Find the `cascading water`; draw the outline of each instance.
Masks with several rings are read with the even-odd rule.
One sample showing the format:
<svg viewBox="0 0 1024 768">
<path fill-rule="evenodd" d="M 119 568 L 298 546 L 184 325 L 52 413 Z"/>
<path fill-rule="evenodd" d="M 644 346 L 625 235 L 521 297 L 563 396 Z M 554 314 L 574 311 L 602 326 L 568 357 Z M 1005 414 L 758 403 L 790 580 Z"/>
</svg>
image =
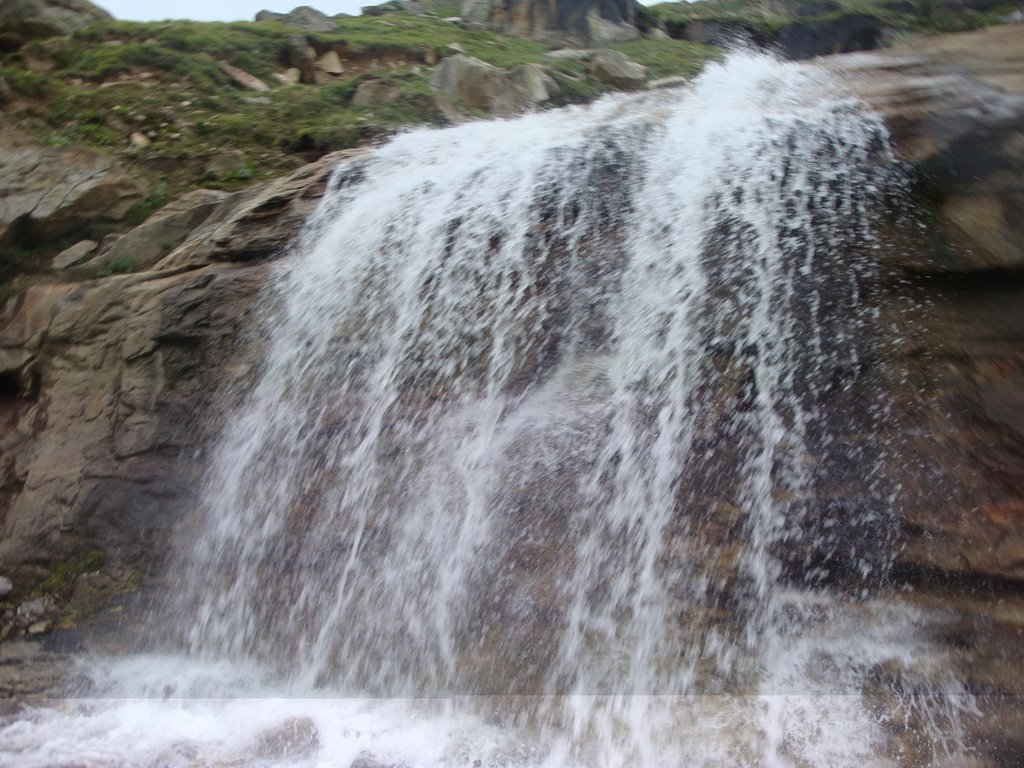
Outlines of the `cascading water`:
<svg viewBox="0 0 1024 768">
<path fill-rule="evenodd" d="M 7 730 L 26 765 L 46 764 L 31 744 L 59 721 L 91 749 L 145 766 L 236 759 L 245 734 L 288 713 L 315 717 L 322 745 L 308 763 L 344 766 L 365 749 L 388 765 L 715 766 L 922 765 L 933 759 L 901 752 L 885 723 L 913 711 L 952 736 L 943 753 L 955 754 L 955 706 L 887 692 L 884 706 L 868 696 L 882 669 L 927 688 L 955 691 L 904 606 L 874 597 L 895 542 L 883 447 L 872 438 L 886 405 L 869 367 L 876 315 L 862 289 L 873 268 L 871 220 L 889 162 L 884 127 L 813 68 L 737 54 L 708 70 L 690 90 L 605 99 L 592 107 L 406 134 L 336 173 L 321 206 L 267 292 L 268 353 L 255 383 L 216 445 L 192 540 L 182 544 L 176 571 L 185 575 L 171 614 L 191 617 L 173 655 L 121 660 L 95 673 L 97 689 L 125 696 L 232 697 L 231 701 L 152 702 L 73 716 L 42 713 Z M 137 726 L 159 717 L 170 735 L 112 747 L 95 733 L 119 713 Z"/>
</svg>

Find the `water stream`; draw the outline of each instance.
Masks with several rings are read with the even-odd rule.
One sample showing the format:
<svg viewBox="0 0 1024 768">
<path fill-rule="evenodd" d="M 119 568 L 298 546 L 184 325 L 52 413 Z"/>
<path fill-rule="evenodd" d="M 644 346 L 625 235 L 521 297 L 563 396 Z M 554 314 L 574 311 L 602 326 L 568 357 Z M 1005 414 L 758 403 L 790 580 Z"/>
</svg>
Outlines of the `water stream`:
<svg viewBox="0 0 1024 768">
<path fill-rule="evenodd" d="M 0 732 L 0 760 L 19 765 L 244 765 L 276 762 L 251 753 L 257 733 L 292 716 L 316 723 L 319 748 L 277 761 L 348 768 L 360 756 L 382 766 L 876 766 L 957 764 L 959 710 L 970 707 L 918 627 L 924 619 L 888 591 L 887 567 L 897 545 L 893 519 L 900 491 L 885 476 L 894 449 L 874 437 L 889 408 L 870 361 L 884 339 L 869 289 L 876 266 L 873 219 L 892 168 L 884 125 L 815 68 L 740 53 L 710 68 L 688 89 L 607 98 L 591 106 L 407 134 L 337 171 L 318 210 L 264 296 L 267 356 L 215 448 L 196 516 L 184 526 L 174 569 L 183 576 L 167 614 L 180 629 L 149 654 L 88 662 L 92 699 L 34 711 Z M 923 752 L 897 737 L 900 719 L 927 731 Z"/>
</svg>

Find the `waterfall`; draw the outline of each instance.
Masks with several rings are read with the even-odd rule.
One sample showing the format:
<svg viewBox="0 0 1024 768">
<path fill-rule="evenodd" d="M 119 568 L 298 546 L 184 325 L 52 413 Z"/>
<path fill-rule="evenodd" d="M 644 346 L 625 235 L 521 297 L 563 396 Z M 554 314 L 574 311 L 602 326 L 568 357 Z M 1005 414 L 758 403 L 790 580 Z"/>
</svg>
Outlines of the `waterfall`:
<svg viewBox="0 0 1024 768">
<path fill-rule="evenodd" d="M 709 69 L 688 89 L 607 98 L 591 106 L 405 134 L 335 172 L 320 207 L 275 273 L 264 297 L 265 358 L 211 454 L 209 474 L 174 569 L 182 579 L 169 615 L 184 626 L 162 677 L 149 656 L 110 663 L 96 685 L 119 695 L 228 696 L 231 703 L 181 705 L 200 721 L 266 720 L 265 702 L 244 715 L 240 701 L 289 696 L 283 710 L 317 713 L 329 765 L 343 765 L 364 749 L 390 765 L 717 766 L 913 765 L 884 723 L 913 711 L 955 740 L 955 696 L 933 704 L 877 682 L 887 674 L 929 690 L 956 690 L 915 625 L 914 611 L 882 596 L 894 548 L 897 489 L 885 476 L 890 449 L 875 437 L 888 412 L 883 384 L 872 362 L 885 337 L 869 290 L 876 271 L 874 221 L 893 164 L 883 124 L 815 68 L 739 53 Z M 217 739 L 192 724 L 174 738 L 209 744 Z"/>
</svg>

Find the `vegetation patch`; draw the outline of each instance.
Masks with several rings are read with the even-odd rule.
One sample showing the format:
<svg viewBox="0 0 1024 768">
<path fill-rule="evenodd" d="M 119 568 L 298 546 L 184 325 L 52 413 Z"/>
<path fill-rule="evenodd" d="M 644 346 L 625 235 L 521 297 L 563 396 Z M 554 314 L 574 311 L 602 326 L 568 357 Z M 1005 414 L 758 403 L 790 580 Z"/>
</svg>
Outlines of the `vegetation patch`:
<svg viewBox="0 0 1024 768">
<path fill-rule="evenodd" d="M 34 596 L 42 596 L 67 593 L 73 585 L 75 580 L 83 574 L 96 572 L 102 570 L 106 563 L 106 556 L 104 551 L 100 549 L 93 549 L 82 559 L 60 563 L 54 566 L 50 575 L 38 584 L 33 591 Z"/>
</svg>

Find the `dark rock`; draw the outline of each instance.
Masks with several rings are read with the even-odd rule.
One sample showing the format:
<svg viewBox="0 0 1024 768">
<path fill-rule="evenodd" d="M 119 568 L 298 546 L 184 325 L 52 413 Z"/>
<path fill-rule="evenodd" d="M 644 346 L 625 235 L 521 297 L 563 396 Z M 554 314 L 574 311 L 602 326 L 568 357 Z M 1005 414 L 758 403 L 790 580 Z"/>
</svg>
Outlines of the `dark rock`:
<svg viewBox="0 0 1024 768">
<path fill-rule="evenodd" d="M 0 6 L 0 51 L 13 51 L 30 40 L 70 34 L 94 22 L 113 19 L 110 14 L 86 0 L 5 0 Z"/>
<path fill-rule="evenodd" d="M 876 17 L 858 14 L 844 16 L 834 19 L 793 23 L 783 26 L 775 39 L 775 43 L 789 59 L 800 60 L 831 54 L 873 50 L 880 46 L 884 29 Z"/>
</svg>

